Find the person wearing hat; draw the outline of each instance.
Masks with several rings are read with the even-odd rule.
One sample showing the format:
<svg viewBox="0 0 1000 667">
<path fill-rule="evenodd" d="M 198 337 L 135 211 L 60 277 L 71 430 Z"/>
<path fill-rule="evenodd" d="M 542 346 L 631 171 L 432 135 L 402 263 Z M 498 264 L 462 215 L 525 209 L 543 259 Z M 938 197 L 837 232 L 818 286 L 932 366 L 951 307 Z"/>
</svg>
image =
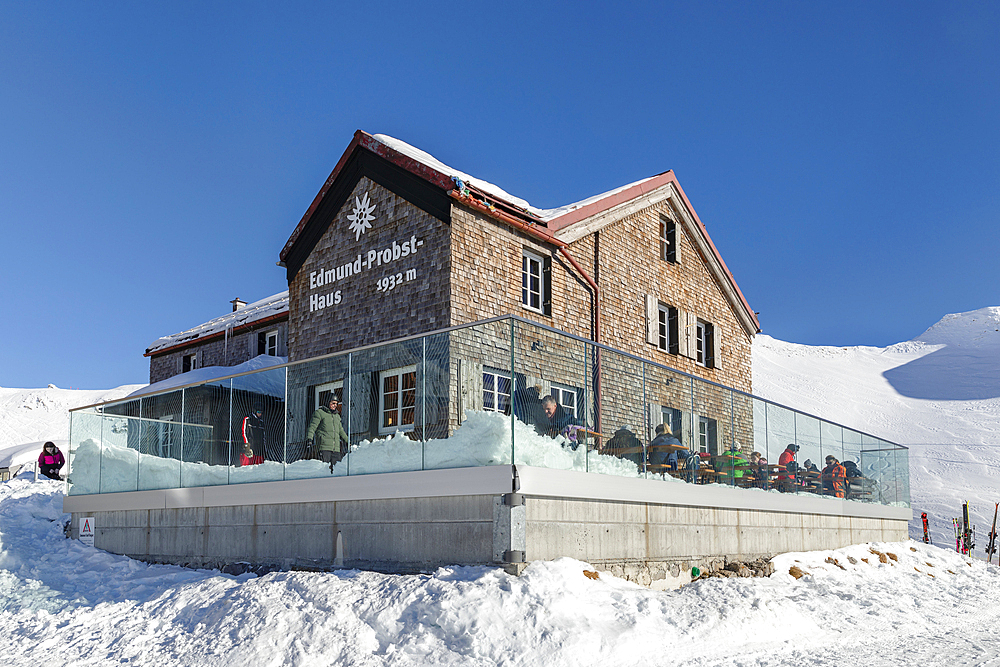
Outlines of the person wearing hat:
<svg viewBox="0 0 1000 667">
<path fill-rule="evenodd" d="M 823 489 L 824 493 L 831 494 L 838 498 L 845 498 L 846 470 L 833 455 L 828 455 L 825 460 L 826 465 L 821 474 Z"/>
<path fill-rule="evenodd" d="M 49 441 L 44 443 L 42 451 L 38 458 L 39 472 L 46 477 L 55 480 L 61 480 L 59 471 L 64 464 L 65 460 L 63 455 L 53 442 Z"/>
<path fill-rule="evenodd" d="M 348 436 L 342 425 L 341 417 L 338 413 L 340 403 L 335 397 L 331 397 L 328 406 L 322 406 L 314 412 L 308 426 L 306 436 L 310 450 L 314 447 L 319 458 L 324 462 L 329 464 L 332 472 L 333 466 L 343 458 L 344 454 L 341 444 L 347 445 L 349 441 Z"/>
<path fill-rule="evenodd" d="M 779 457 L 778 463 L 782 472 L 777 478 L 779 491 L 792 491 L 795 484 L 796 478 L 795 471 L 797 467 L 795 460 L 796 453 L 799 451 L 799 446 L 791 442 L 786 448 Z"/>
<path fill-rule="evenodd" d="M 262 414 L 262 410 L 260 406 L 255 406 L 252 413 L 244 418 L 242 426 L 242 435 L 244 442 L 244 451 L 248 448 L 263 458 L 265 451 L 265 435 L 264 420 Z"/>
</svg>

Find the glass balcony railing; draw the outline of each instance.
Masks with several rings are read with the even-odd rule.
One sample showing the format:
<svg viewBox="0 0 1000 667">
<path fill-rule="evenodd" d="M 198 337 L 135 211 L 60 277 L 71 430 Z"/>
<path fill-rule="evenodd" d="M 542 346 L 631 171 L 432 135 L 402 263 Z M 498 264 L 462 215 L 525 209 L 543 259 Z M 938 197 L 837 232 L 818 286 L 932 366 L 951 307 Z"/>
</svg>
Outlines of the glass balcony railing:
<svg viewBox="0 0 1000 667">
<path fill-rule="evenodd" d="M 68 492 L 74 495 L 205 486 L 433 469 L 518 464 L 680 483 L 722 484 L 757 492 L 809 494 L 903 507 L 909 507 L 908 453 L 906 447 L 515 317 L 505 317 L 208 382 L 156 391 L 155 384 L 128 399 L 72 410 Z M 327 435 L 319 417 L 332 398 L 338 400 L 342 434 Z"/>
</svg>

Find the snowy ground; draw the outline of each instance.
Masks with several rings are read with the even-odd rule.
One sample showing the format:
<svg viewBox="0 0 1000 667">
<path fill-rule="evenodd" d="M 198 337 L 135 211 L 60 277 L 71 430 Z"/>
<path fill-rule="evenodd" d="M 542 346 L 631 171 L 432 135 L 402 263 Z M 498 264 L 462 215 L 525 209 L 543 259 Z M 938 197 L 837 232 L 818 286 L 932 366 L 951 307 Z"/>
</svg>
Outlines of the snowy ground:
<svg viewBox="0 0 1000 667">
<path fill-rule="evenodd" d="M 0 637 L 11 665 L 428 665 L 830 665 L 999 665 L 1000 568 L 919 542 L 859 545 L 839 550 L 777 556 L 774 575 L 766 579 L 715 579 L 696 582 L 677 591 L 653 592 L 601 573 L 595 580 L 583 575 L 591 566 L 571 559 L 532 564 L 519 579 L 492 568 L 445 568 L 426 576 L 395 576 L 356 571 L 230 576 L 217 572 L 148 565 L 102 552 L 62 537 L 61 484 L 20 478 L 0 485 Z M 936 543 L 950 545 L 950 521 L 965 498 L 973 502 L 984 545 L 986 514 L 1000 498 L 995 480 L 1000 414 L 1000 373 L 993 372 L 1000 357 L 1000 307 L 947 317 L 915 341 L 884 348 L 815 348 L 760 337 L 754 351 L 756 393 L 911 447 L 911 481 L 914 510 L 931 512 Z M 33 460 L 39 441 L 66 439 L 66 408 L 125 395 L 136 388 L 126 386 L 97 399 L 86 392 L 0 389 L 0 460 Z M 793 566 L 804 573 L 798 580 L 789 574 Z"/>
</svg>

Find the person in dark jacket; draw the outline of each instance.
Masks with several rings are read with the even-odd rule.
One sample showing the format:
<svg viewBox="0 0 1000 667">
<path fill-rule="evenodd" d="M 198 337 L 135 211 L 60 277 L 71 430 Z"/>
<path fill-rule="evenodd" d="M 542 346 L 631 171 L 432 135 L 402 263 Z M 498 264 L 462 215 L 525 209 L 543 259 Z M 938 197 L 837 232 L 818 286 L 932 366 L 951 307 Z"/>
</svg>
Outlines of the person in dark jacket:
<svg viewBox="0 0 1000 667">
<path fill-rule="evenodd" d="M 242 426 L 242 435 L 244 442 L 244 448 L 248 447 L 258 454 L 263 456 L 265 449 L 265 430 L 261 407 L 256 407 L 252 413 L 244 418 Z"/>
<path fill-rule="evenodd" d="M 66 462 L 63 455 L 53 442 L 49 441 L 44 443 L 42 451 L 38 458 L 39 472 L 46 477 L 55 480 L 61 480 L 59 471 Z"/>
<path fill-rule="evenodd" d="M 543 412 L 546 420 L 542 434 L 555 437 L 563 433 L 571 425 L 578 425 L 577 420 L 558 403 L 554 396 L 550 395 L 542 399 L 541 403 Z"/>
<path fill-rule="evenodd" d="M 339 401 L 335 398 L 331 398 L 328 406 L 322 406 L 314 412 L 308 426 L 306 436 L 310 449 L 314 447 L 319 458 L 330 465 L 332 473 L 333 466 L 343 458 L 344 452 L 341 446 L 341 441 L 346 446 L 349 442 L 348 436 L 342 425 L 341 418 L 339 414 Z"/>
<path fill-rule="evenodd" d="M 667 451 L 657 451 L 653 447 L 668 445 L 681 446 L 680 441 L 670 433 L 666 432 L 666 425 L 661 423 L 655 427 L 655 437 L 650 443 L 648 457 L 648 461 L 650 465 L 666 465 L 668 471 L 678 471 L 678 464 L 679 450 Z"/>
<path fill-rule="evenodd" d="M 539 434 L 543 434 L 549 427 L 548 419 L 543 408 L 538 385 L 515 391 L 513 398 L 513 409 L 515 417 L 524 423 L 534 428 Z"/>
<path fill-rule="evenodd" d="M 604 452 L 610 455 L 616 456 L 623 459 L 629 460 L 636 464 L 639 469 L 642 470 L 642 447 L 641 443 L 634 433 L 626 427 L 622 426 L 613 434 L 604 447 Z M 637 449 L 639 451 L 626 451 Z"/>
</svg>

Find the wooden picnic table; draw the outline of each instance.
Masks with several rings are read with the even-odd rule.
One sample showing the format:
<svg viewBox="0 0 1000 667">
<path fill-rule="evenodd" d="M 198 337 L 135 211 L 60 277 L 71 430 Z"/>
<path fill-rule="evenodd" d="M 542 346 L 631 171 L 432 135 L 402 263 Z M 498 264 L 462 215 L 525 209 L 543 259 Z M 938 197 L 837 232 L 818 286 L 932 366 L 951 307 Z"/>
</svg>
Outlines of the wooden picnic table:
<svg viewBox="0 0 1000 667">
<path fill-rule="evenodd" d="M 606 448 L 609 452 L 625 454 L 631 454 L 642 453 L 643 451 L 652 452 L 670 452 L 686 450 L 689 448 L 683 445 L 663 444 L 665 445 L 656 445 L 638 446 L 619 448 Z"/>
</svg>

